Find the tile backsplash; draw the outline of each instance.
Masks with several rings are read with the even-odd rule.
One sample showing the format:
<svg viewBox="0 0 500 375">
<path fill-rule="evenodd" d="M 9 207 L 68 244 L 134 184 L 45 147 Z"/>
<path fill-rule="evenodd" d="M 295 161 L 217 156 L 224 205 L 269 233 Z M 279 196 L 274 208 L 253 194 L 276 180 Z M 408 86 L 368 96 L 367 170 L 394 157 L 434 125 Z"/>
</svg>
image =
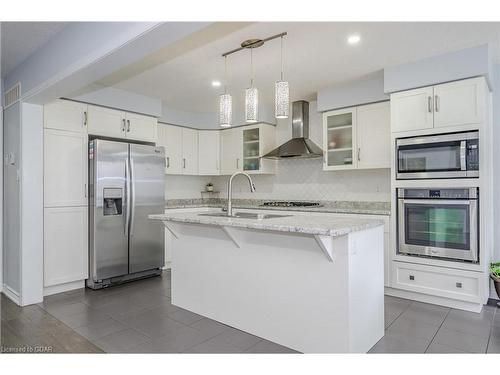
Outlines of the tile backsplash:
<svg viewBox="0 0 500 375">
<path fill-rule="evenodd" d="M 257 192 L 253 193 L 249 192 L 248 181 L 243 177 L 235 177 L 233 189 L 233 198 L 248 199 L 301 200 L 331 200 L 354 201 L 390 201 L 390 169 L 339 171 L 322 171 L 322 159 L 294 159 L 278 161 L 276 175 L 252 175 Z M 194 176 L 174 176 L 168 175 L 166 182 L 166 199 L 200 198 L 206 182 L 212 182 L 216 191 L 221 191 L 221 197 L 225 197 L 227 193 L 227 184 L 229 176 L 202 177 Z"/>
</svg>

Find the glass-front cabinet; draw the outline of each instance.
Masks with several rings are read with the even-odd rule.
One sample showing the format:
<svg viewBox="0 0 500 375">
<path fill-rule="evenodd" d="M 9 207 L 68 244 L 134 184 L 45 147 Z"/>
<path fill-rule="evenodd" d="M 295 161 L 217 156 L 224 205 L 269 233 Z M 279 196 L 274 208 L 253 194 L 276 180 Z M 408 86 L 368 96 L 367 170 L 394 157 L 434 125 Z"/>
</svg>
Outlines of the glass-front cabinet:
<svg viewBox="0 0 500 375">
<path fill-rule="evenodd" d="M 260 157 L 260 130 L 258 127 L 250 129 L 243 130 L 243 171 L 256 171 L 260 169 L 261 160 Z"/>
<path fill-rule="evenodd" d="M 324 170 L 351 169 L 356 166 L 357 158 L 357 154 L 354 141 L 356 137 L 355 131 L 356 127 L 356 108 L 332 111 L 324 113 L 323 118 L 323 128 Z"/>
</svg>

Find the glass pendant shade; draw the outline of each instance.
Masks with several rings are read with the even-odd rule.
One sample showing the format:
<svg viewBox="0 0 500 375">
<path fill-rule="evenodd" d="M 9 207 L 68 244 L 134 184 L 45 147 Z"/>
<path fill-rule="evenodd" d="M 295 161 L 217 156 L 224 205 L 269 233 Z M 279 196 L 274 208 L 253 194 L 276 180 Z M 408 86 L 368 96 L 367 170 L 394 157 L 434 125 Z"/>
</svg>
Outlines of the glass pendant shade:
<svg viewBox="0 0 500 375">
<path fill-rule="evenodd" d="M 258 89 L 253 87 L 246 89 L 245 113 L 246 122 L 250 123 L 254 123 L 258 121 Z"/>
<path fill-rule="evenodd" d="M 219 125 L 222 127 L 231 127 L 232 117 L 232 98 L 230 94 L 225 93 L 220 95 L 219 108 Z"/>
<path fill-rule="evenodd" d="M 288 118 L 289 112 L 289 85 L 287 81 L 277 81 L 275 84 L 275 117 L 279 119 Z"/>
</svg>

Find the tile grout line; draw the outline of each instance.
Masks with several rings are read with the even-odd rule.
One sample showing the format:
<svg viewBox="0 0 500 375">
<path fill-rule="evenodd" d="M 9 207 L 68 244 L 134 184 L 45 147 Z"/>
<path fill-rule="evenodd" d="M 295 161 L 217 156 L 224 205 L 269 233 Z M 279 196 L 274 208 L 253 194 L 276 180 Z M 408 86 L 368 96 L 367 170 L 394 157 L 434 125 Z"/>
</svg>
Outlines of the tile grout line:
<svg viewBox="0 0 500 375">
<path fill-rule="evenodd" d="M 385 331 L 386 331 L 400 318 L 402 314 L 408 310 L 410 306 L 415 302 L 413 300 L 412 302 L 408 304 L 404 310 L 399 314 L 398 315 L 391 323 L 391 324 L 384 329 L 384 337 L 385 335 Z"/>
<path fill-rule="evenodd" d="M 446 315 L 441 323 L 435 333 L 431 339 L 424 352 L 424 354 L 427 353 L 428 350 L 430 346 L 433 342 L 436 336 L 446 320 L 451 311 L 451 308 L 449 308 L 446 314 Z"/>
<path fill-rule="evenodd" d="M 486 353 L 488 353 L 489 347 L 490 345 L 492 332 L 494 324 L 495 317 L 497 313 L 497 309 L 495 309 L 493 313 L 493 317 L 491 322 L 489 335 L 488 338 L 488 342 L 486 348 Z"/>
</svg>

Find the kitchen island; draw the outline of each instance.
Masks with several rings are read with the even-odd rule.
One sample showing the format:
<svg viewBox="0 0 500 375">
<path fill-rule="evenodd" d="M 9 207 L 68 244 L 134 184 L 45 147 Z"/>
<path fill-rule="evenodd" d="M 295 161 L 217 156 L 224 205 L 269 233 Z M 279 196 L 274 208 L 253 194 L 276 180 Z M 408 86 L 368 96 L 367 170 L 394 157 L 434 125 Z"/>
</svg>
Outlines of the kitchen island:
<svg viewBox="0 0 500 375">
<path fill-rule="evenodd" d="M 301 352 L 310 353 L 327 353 L 366 352 L 384 335 L 383 234 L 382 223 L 377 220 L 294 214 L 278 217 L 236 217 L 208 216 L 212 214 L 221 215 L 220 211 L 194 211 L 149 215 L 150 219 L 162 221 L 175 239 L 172 251 L 172 303 L 183 308 Z"/>
</svg>

